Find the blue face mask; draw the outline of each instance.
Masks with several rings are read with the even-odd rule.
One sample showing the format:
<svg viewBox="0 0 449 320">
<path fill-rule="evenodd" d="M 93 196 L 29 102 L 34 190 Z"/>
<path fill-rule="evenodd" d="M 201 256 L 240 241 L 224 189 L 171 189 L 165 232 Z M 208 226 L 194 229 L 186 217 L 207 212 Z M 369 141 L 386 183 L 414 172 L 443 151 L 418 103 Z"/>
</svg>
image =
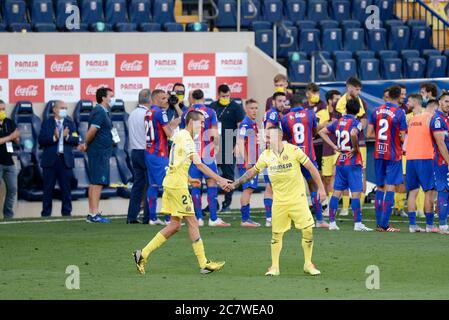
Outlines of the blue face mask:
<svg viewBox="0 0 449 320">
<path fill-rule="evenodd" d="M 63 118 L 67 117 L 67 109 L 60 109 L 59 112 L 59 117 Z"/>
<path fill-rule="evenodd" d="M 422 101 L 423 99 L 423 104 L 424 106 L 427 105 L 427 104 L 429 100 L 430 99 L 426 96 L 427 97 L 423 97 Z"/>
</svg>

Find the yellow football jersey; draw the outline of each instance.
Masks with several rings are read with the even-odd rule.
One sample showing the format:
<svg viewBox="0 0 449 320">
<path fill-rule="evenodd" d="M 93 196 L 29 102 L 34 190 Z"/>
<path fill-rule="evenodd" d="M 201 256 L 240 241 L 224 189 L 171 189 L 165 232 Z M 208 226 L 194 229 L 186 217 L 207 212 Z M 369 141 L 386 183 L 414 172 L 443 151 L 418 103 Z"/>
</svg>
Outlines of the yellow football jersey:
<svg viewBox="0 0 449 320">
<path fill-rule="evenodd" d="M 305 195 L 306 191 L 304 179 L 301 170 L 301 166 L 307 163 L 309 159 L 303 151 L 299 147 L 285 142 L 283 151 L 278 155 L 271 150 L 267 149 L 261 154 L 255 166 L 255 168 L 259 173 L 267 168 L 269 177 L 273 191 L 273 204 L 278 205 L 296 205 L 302 201 L 301 195 Z"/>
<path fill-rule="evenodd" d="M 185 129 L 179 131 L 173 140 L 173 143 L 170 151 L 169 160 L 169 167 L 163 182 L 163 187 L 166 187 L 176 189 L 184 189 L 188 188 L 188 173 L 191 163 L 191 156 L 198 151 L 196 151 L 195 144 L 189 132 Z"/>
</svg>

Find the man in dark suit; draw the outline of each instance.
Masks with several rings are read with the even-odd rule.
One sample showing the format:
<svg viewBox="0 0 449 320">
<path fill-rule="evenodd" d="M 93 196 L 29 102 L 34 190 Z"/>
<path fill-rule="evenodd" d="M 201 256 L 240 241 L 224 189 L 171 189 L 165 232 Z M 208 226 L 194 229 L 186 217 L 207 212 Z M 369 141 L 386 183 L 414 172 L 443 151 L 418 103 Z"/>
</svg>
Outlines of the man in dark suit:
<svg viewBox="0 0 449 320">
<path fill-rule="evenodd" d="M 74 164 L 73 147 L 78 145 L 79 141 L 79 137 L 75 129 L 75 125 L 73 121 L 67 117 L 67 107 L 63 101 L 56 101 L 53 108 L 54 116 L 49 118 L 43 122 L 38 140 L 40 146 L 43 150 L 41 161 L 41 166 L 43 169 L 43 207 L 41 214 L 43 216 L 50 216 L 52 212 L 52 194 L 57 180 L 58 182 L 62 197 L 62 207 L 61 212 L 62 216 L 70 216 L 72 210 L 71 199 L 71 182 L 73 173 L 72 171 Z"/>
</svg>

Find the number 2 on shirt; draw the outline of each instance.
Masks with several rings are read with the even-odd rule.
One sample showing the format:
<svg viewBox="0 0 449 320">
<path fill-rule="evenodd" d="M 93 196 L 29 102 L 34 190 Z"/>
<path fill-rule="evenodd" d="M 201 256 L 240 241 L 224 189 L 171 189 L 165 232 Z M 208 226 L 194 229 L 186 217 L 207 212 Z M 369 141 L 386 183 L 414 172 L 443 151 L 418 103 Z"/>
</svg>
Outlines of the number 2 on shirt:
<svg viewBox="0 0 449 320">
<path fill-rule="evenodd" d="M 341 130 L 343 131 L 337 130 L 336 129 L 335 134 L 337 138 L 337 145 L 340 149 L 342 151 L 350 151 L 351 149 L 351 147 L 347 145 L 349 143 L 350 139 L 350 135 L 348 131 L 346 130 Z"/>
</svg>

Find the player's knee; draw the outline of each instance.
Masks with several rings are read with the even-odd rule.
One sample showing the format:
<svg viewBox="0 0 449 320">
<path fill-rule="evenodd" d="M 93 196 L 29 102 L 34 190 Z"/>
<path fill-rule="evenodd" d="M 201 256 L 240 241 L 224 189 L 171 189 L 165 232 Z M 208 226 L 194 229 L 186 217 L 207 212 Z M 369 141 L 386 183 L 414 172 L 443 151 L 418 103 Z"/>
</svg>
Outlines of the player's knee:
<svg viewBox="0 0 449 320">
<path fill-rule="evenodd" d="M 307 241 L 313 241 L 313 228 L 311 227 L 309 227 L 302 230 L 302 238 Z"/>
<path fill-rule="evenodd" d="M 189 181 L 190 185 L 194 188 L 200 188 L 201 186 L 201 181 L 198 179 L 189 179 Z"/>
<path fill-rule="evenodd" d="M 283 234 L 284 233 L 277 233 L 273 232 L 272 235 L 271 244 L 275 244 L 280 243 L 282 242 Z"/>
</svg>

